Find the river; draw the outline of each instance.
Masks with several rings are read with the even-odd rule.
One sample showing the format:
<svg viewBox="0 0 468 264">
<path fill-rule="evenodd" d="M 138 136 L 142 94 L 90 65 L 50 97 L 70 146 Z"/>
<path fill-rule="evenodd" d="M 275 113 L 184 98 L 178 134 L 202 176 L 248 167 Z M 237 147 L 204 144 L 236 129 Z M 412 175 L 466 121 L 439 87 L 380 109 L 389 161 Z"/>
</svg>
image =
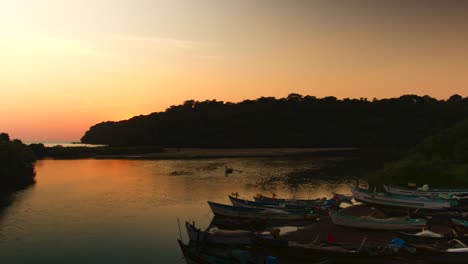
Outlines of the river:
<svg viewBox="0 0 468 264">
<path fill-rule="evenodd" d="M 258 193 L 268 194 L 273 192 L 282 197 L 313 198 L 331 196 L 331 191 L 349 193 L 349 185 L 362 175 L 362 169 L 356 169 L 355 158 L 339 157 L 315 157 L 288 158 L 284 157 L 268 158 L 196 159 L 176 160 L 108 160 L 104 159 L 62 160 L 41 160 L 36 165 L 36 184 L 12 195 L 10 204 L 0 210 L 0 258 L 3 263 L 185 263 L 177 243 L 179 233 L 177 218 L 181 221 L 183 238 L 187 239 L 182 225 L 185 220 L 195 221 L 200 228 L 208 226 L 213 216 L 206 202 L 210 201 L 229 203 L 227 195 L 237 191 L 242 197 L 249 198 Z M 234 173 L 225 175 L 224 170 L 225 164 L 234 167 Z"/>
</svg>

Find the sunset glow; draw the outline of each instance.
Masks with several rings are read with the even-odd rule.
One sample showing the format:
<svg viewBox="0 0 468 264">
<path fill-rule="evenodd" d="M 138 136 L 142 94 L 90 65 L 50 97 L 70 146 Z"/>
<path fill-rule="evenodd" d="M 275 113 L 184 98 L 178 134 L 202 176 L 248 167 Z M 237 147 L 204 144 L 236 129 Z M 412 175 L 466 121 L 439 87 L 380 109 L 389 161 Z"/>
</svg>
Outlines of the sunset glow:
<svg viewBox="0 0 468 264">
<path fill-rule="evenodd" d="M 261 0 L 257 1 L 177 0 L 79 0 L 0 0 L 0 91 L 3 96 L 0 106 L 0 128 L 15 138 L 26 140 L 78 140 L 90 126 L 102 121 L 126 119 L 136 115 L 160 111 L 189 99 L 201 100 L 212 99 L 234 102 L 266 96 L 284 97 L 293 92 L 321 97 L 328 96 L 360 98 L 371 98 L 397 97 L 404 94 L 428 95 L 441 99 L 457 94 L 468 97 L 468 64 L 467 5 L 443 1 L 386 1 L 393 4 L 383 4 L 379 1 L 297 1 Z"/>
</svg>

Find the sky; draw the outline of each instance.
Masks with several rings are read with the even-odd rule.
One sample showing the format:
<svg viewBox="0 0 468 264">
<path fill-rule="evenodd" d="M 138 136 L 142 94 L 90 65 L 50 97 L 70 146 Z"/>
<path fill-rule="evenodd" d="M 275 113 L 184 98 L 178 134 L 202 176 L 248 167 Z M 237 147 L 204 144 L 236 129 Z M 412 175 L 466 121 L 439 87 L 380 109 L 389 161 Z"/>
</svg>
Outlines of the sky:
<svg viewBox="0 0 468 264">
<path fill-rule="evenodd" d="M 2 96 L 0 107 L 0 130 L 25 141 L 50 141 L 57 140 L 78 141 L 89 127 L 102 121 L 127 119 L 133 116 L 160 111 L 189 99 L 201 100 L 212 99 L 235 102 L 265 96 L 286 97 L 290 92 L 320 97 L 333 96 L 340 98 L 387 98 L 408 94 L 429 95 L 443 100 L 454 94 L 468 96 L 468 6 L 465 1 L 405 0 L 382 1 L 356 0 L 142 0 L 0 0 L 0 92 Z"/>
</svg>

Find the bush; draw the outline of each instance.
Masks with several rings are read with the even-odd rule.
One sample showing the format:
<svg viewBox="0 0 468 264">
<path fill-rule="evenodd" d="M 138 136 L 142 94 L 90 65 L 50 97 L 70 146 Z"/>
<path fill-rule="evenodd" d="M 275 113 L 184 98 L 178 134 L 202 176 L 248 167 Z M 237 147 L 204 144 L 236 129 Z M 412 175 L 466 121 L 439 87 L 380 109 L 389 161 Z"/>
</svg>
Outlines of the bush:
<svg viewBox="0 0 468 264">
<path fill-rule="evenodd" d="M 4 133 L 0 133 L 0 191 L 11 190 L 23 187 L 34 182 L 34 178 L 35 174 L 34 169 L 36 158 L 32 150 L 18 139 L 10 140 L 8 134 Z"/>
</svg>

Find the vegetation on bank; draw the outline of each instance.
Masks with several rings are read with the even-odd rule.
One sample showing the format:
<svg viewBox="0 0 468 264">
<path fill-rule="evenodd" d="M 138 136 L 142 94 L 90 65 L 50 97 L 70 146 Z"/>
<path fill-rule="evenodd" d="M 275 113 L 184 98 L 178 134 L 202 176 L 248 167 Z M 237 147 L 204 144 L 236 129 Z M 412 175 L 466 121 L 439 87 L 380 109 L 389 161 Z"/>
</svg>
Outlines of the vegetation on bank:
<svg viewBox="0 0 468 264">
<path fill-rule="evenodd" d="M 10 140 L 9 134 L 4 133 L 0 133 L 0 194 L 22 188 L 34 182 L 35 171 L 34 170 L 34 166 L 36 159 L 35 155 L 29 147 L 17 139 Z"/>
<path fill-rule="evenodd" d="M 35 154 L 39 159 L 48 158 L 63 159 L 86 158 L 105 157 L 109 157 L 121 155 L 133 155 L 155 153 L 161 152 L 162 148 L 155 146 L 118 146 L 114 147 L 110 146 L 88 147 L 65 147 L 61 146 L 47 147 L 40 143 L 38 144 L 30 144 L 29 146 Z"/>
<path fill-rule="evenodd" d="M 238 103 L 222 102 L 214 100 L 201 102 L 190 100 L 176 106 L 172 106 L 165 111 L 117 122 L 105 122 L 92 126 L 80 140 L 84 143 L 118 146 L 153 145 L 165 147 L 206 147 L 210 148 L 271 147 L 346 147 L 407 149 L 416 144 L 422 139 L 456 123 L 468 116 L 468 99 L 455 94 L 447 100 L 439 100 L 426 96 L 406 95 L 396 98 L 375 100 L 359 99 L 347 99 L 339 100 L 334 97 L 317 98 L 312 96 L 304 96 L 297 94 L 291 94 L 285 98 L 263 97 L 256 100 L 248 100 Z"/>
<path fill-rule="evenodd" d="M 405 185 L 410 182 L 415 183 L 419 186 L 423 184 L 429 184 L 429 186 L 446 187 L 468 187 L 468 119 L 425 139 L 423 142 L 412 148 L 404 158 L 397 162 L 385 165 L 384 169 L 370 176 L 369 182 L 374 185 L 381 183 L 387 183 Z"/>
</svg>

